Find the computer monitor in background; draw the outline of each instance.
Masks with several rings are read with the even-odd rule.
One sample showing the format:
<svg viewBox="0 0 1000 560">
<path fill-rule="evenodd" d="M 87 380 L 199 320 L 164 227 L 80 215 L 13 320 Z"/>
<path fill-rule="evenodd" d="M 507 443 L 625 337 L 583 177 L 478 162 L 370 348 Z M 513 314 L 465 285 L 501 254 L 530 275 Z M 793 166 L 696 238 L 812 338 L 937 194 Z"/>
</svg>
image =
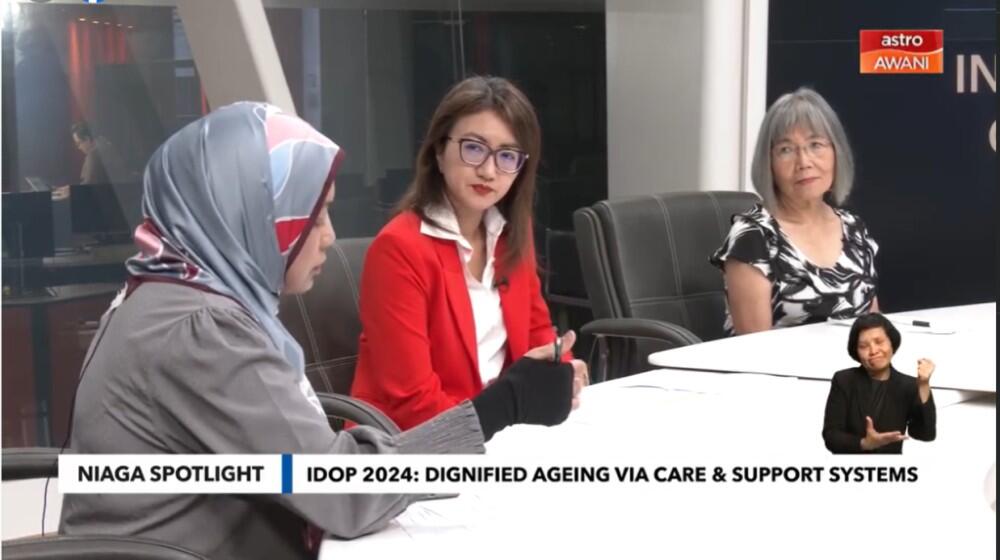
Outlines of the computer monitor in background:
<svg viewBox="0 0 1000 560">
<path fill-rule="evenodd" d="M 131 184 L 125 185 L 89 184 L 87 185 L 72 185 L 70 191 L 71 218 L 73 233 L 93 236 L 99 244 L 130 243 L 132 232 L 141 218 L 141 188 L 137 185 Z"/>
<path fill-rule="evenodd" d="M 54 256 L 53 216 L 51 195 L 48 191 L 36 192 L 2 193 L 2 242 L 4 259 L 28 259 Z"/>
<path fill-rule="evenodd" d="M 131 243 L 131 236 L 135 230 L 143 221 L 142 210 L 143 184 L 139 183 L 126 183 L 122 184 L 116 184 L 114 187 L 118 196 L 126 221 L 129 227 L 130 241 Z"/>
</svg>

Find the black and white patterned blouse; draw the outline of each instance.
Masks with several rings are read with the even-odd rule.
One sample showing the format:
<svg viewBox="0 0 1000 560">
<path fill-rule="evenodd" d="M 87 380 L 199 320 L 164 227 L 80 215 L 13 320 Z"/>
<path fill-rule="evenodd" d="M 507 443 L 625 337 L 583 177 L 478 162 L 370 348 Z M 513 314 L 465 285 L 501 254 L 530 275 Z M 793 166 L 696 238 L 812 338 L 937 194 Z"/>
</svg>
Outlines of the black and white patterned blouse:
<svg viewBox="0 0 1000 560">
<path fill-rule="evenodd" d="M 874 263 L 878 245 L 870 236 L 864 224 L 857 216 L 843 209 L 833 208 L 841 220 L 843 237 L 841 254 L 833 267 L 823 268 L 809 262 L 806 256 L 793 245 L 770 213 L 758 203 L 748 212 L 734 215 L 729 233 L 722 245 L 710 258 L 710 262 L 721 269 L 725 261 L 731 258 L 751 265 L 761 271 L 772 284 L 772 323 L 775 328 L 822 321 L 828 318 L 843 319 L 855 317 L 868 311 L 876 295 L 877 276 Z M 724 329 L 728 335 L 734 334 L 728 303 Z"/>
</svg>

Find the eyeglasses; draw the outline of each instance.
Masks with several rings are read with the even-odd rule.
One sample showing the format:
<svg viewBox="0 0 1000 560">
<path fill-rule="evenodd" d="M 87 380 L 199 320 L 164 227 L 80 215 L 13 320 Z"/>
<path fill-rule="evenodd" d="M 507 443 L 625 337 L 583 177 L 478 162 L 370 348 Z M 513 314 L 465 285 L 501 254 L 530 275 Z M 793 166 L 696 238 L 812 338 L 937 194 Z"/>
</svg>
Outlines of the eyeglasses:
<svg viewBox="0 0 1000 560">
<path fill-rule="evenodd" d="M 459 154 L 462 161 L 469 165 L 480 167 L 492 155 L 496 168 L 500 171 L 507 174 L 515 174 L 521 169 L 529 156 L 527 153 L 513 148 L 502 148 L 494 150 L 484 143 L 477 140 L 466 138 L 456 139 L 448 136 L 446 140 L 455 141 L 459 144 Z"/>
<path fill-rule="evenodd" d="M 798 146 L 791 143 L 783 143 L 775 146 L 772 150 L 773 157 L 777 160 L 783 162 L 793 161 L 801 150 L 811 158 L 817 158 L 825 155 L 833 146 L 828 142 L 823 140 L 813 140 L 804 146 Z"/>
</svg>

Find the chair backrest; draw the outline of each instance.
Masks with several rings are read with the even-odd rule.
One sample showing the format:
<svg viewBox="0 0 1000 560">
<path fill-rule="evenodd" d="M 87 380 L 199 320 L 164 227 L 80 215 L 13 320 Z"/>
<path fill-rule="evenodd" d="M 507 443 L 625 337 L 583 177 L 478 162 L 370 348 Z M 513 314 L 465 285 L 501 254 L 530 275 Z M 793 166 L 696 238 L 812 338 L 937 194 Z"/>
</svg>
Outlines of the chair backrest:
<svg viewBox="0 0 1000 560">
<path fill-rule="evenodd" d="M 2 452 L 2 481 L 23 480 L 50 477 L 54 478 L 58 476 L 58 457 L 60 450 L 57 448 L 45 447 L 35 448 L 5 448 Z"/>
<path fill-rule="evenodd" d="M 345 421 L 359 425 L 373 427 L 391 435 L 399 434 L 401 430 L 389 417 L 371 405 L 364 402 L 345 395 L 330 393 L 318 392 L 317 396 L 332 428 L 338 431 L 345 428 Z"/>
<path fill-rule="evenodd" d="M 670 193 L 603 201 L 575 212 L 574 223 L 585 283 L 595 318 L 641 318 L 663 320 L 685 327 L 703 340 L 717 339 L 724 335 L 725 295 L 722 274 L 708 262 L 709 257 L 720 245 L 730 228 L 732 215 L 749 209 L 758 199 L 755 194 L 723 191 L 701 191 Z"/>
<path fill-rule="evenodd" d="M 2 558 L 14 560 L 207 560 L 205 557 L 176 545 L 132 537 L 100 536 L 54 536 L 50 537 L 4 541 L 2 547 Z"/>
<path fill-rule="evenodd" d="M 8 447 L 3 450 L 2 490 L 3 495 L 0 533 L 4 539 L 15 539 L 40 535 L 44 521 L 44 533 L 53 534 L 59 529 L 59 517 L 62 511 L 62 496 L 59 492 L 59 449 L 54 447 Z M 2 557 L 7 558 L 6 547 Z"/>
<path fill-rule="evenodd" d="M 281 297 L 279 317 L 304 350 L 307 376 L 317 392 L 349 394 L 358 353 L 358 343 L 361 327 L 358 307 L 360 280 L 365 254 L 373 238 L 339 239 L 328 252 L 323 271 L 316 279 L 313 289 L 306 294 Z"/>
</svg>

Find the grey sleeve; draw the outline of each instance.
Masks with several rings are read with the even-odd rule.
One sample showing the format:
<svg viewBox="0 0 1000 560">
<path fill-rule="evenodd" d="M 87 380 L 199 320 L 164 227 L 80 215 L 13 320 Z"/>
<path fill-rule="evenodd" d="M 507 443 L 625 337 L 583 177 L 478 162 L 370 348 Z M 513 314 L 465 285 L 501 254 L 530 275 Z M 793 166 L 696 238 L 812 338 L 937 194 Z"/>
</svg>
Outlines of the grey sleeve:
<svg viewBox="0 0 1000 560">
<path fill-rule="evenodd" d="M 295 372 L 252 319 L 238 310 L 208 308 L 192 314 L 172 328 L 163 343 L 162 359 L 151 370 L 151 396 L 162 432 L 171 450 L 180 453 L 283 453 L 308 454 L 409 453 L 483 453 L 483 435 L 473 406 L 468 401 L 406 432 L 392 436 L 364 426 L 338 433 L 331 429 L 325 416 L 311 404 L 299 382 L 307 383 L 299 372 Z M 376 531 L 405 509 L 414 497 L 388 494 L 316 495 L 268 495 L 311 523 L 338 537 L 350 538 Z"/>
</svg>

